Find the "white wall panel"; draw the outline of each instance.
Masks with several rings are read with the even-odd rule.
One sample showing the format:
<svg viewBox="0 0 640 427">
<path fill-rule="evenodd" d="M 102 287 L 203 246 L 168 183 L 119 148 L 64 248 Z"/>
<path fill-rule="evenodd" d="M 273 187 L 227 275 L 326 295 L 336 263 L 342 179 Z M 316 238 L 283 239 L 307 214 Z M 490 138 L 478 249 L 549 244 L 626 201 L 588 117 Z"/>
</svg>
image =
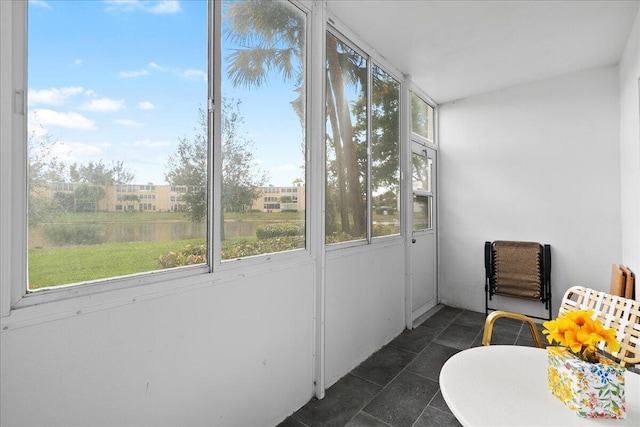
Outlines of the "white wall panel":
<svg viewBox="0 0 640 427">
<path fill-rule="evenodd" d="M 620 62 L 620 88 L 620 161 L 622 189 L 622 261 L 636 272 L 640 272 L 640 110 L 640 11 L 629 36 L 623 56 Z M 640 299 L 640 288 L 637 284 L 636 295 Z"/>
<path fill-rule="evenodd" d="M 608 67 L 554 78 L 445 104 L 440 108 L 440 199 L 440 270 L 439 284 L 441 303 L 484 312 L 484 270 L 483 245 L 485 241 L 502 240 L 538 241 L 552 245 L 552 280 L 554 310 L 567 287 L 578 284 L 608 291 L 611 262 L 621 262 L 618 76 L 617 67 Z"/>
<path fill-rule="evenodd" d="M 183 293 L 3 332 L 0 336 L 1 352 L 1 426 L 31 425 L 135 425 L 139 426 L 216 425 L 227 426 L 274 425 L 312 397 L 313 267 L 309 264 L 295 269 L 285 269 L 215 286 L 188 291 Z"/>
<path fill-rule="evenodd" d="M 327 252 L 326 273 L 325 373 L 326 387 L 330 386 L 405 329 L 405 318 L 404 250 L 402 240 L 398 240 L 390 246 L 378 245 Z"/>
</svg>

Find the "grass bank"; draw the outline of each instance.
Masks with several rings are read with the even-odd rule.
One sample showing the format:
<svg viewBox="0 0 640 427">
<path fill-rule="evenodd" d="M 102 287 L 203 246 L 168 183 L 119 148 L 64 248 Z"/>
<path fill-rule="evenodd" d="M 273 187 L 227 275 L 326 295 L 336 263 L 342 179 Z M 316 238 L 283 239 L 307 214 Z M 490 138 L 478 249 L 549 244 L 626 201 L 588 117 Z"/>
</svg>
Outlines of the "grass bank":
<svg viewBox="0 0 640 427">
<path fill-rule="evenodd" d="M 115 243 L 103 245 L 57 247 L 44 250 L 40 249 L 29 249 L 29 277 L 30 289 L 34 289 L 106 278 L 156 270 L 160 268 L 158 261 L 160 255 L 183 248 L 186 244 L 199 245 L 206 242 L 203 238 L 173 241 L 149 242 Z"/>
</svg>

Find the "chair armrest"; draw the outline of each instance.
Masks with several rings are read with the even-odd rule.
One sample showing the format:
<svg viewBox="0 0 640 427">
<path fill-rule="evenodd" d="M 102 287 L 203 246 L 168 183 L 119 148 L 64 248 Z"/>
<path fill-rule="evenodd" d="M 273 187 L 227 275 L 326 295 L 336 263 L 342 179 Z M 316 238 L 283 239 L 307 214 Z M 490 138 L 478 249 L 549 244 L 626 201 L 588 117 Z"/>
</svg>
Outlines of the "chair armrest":
<svg viewBox="0 0 640 427">
<path fill-rule="evenodd" d="M 544 348 L 538 330 L 534 321 L 530 318 L 524 315 L 517 313 L 502 311 L 498 310 L 491 313 L 486 317 L 482 343 L 486 346 L 491 345 L 491 338 L 495 321 L 500 318 L 504 318 L 504 317 L 527 322 L 532 336 L 538 348 Z"/>
</svg>

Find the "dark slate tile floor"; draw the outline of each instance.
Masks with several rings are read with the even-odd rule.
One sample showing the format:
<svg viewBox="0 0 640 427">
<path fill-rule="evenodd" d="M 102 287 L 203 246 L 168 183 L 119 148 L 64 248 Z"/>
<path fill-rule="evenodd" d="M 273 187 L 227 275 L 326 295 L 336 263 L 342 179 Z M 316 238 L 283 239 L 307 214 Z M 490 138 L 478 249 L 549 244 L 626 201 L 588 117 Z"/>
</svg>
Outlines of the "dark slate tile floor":
<svg viewBox="0 0 640 427">
<path fill-rule="evenodd" d="M 481 345 L 485 314 L 440 305 L 417 322 L 418 326 L 411 330 L 406 330 L 387 345 L 372 355 L 326 391 L 325 398 L 320 400 L 314 398 L 280 424 L 279 427 L 347 426 L 352 427 L 400 427 L 461 426 L 450 411 L 439 390 L 439 376 L 441 368 L 448 358 L 464 349 Z M 535 346 L 528 328 L 523 322 L 502 318 L 495 323 L 492 344 L 509 344 Z"/>
</svg>

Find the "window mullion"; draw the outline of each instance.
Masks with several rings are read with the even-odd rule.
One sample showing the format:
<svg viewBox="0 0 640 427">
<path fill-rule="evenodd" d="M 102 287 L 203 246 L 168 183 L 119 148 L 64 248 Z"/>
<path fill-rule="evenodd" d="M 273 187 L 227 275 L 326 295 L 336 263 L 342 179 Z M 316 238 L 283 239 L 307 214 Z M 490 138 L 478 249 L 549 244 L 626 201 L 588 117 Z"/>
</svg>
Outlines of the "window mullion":
<svg viewBox="0 0 640 427">
<path fill-rule="evenodd" d="M 210 271 L 221 263 L 221 233 L 215 231 L 222 229 L 221 201 L 222 175 L 215 172 L 221 170 L 221 114 L 222 108 L 221 77 L 222 59 L 221 61 L 222 3 L 218 1 L 212 1 L 209 5 L 209 67 L 208 73 L 209 77 L 209 96 L 213 107 L 209 112 L 208 117 L 211 124 L 209 128 L 209 171 L 208 210 L 209 214 L 208 229 L 208 257 L 210 264 Z"/>
<path fill-rule="evenodd" d="M 0 57 L 10 59 L 2 63 L 0 91 L 9 95 L 2 98 L 2 116 L 0 116 L 0 138 L 2 142 L 1 168 L 2 172 L 1 181 L 2 200 L 11 202 L 2 204 L 0 214 L 2 221 L 0 225 L 2 236 L 0 241 L 2 256 L 0 262 L 1 278 L 0 276 L 2 303 L 0 315 L 7 315 L 13 305 L 23 297 L 26 291 L 26 242 L 24 238 L 26 234 L 26 161 L 26 145 L 12 144 L 11 141 L 22 141 L 26 130 L 26 2 L 3 2 L 0 6 L 0 25 L 2 32 L 0 39 Z M 21 97 L 21 111 L 17 111 L 17 97 Z"/>
<path fill-rule="evenodd" d="M 370 244 L 372 242 L 373 236 L 372 185 L 372 111 L 372 85 L 373 81 L 372 76 L 372 64 L 371 57 L 368 57 L 367 64 L 367 79 L 366 102 L 366 135 L 367 157 L 366 191 L 367 226 L 367 240 Z"/>
</svg>

